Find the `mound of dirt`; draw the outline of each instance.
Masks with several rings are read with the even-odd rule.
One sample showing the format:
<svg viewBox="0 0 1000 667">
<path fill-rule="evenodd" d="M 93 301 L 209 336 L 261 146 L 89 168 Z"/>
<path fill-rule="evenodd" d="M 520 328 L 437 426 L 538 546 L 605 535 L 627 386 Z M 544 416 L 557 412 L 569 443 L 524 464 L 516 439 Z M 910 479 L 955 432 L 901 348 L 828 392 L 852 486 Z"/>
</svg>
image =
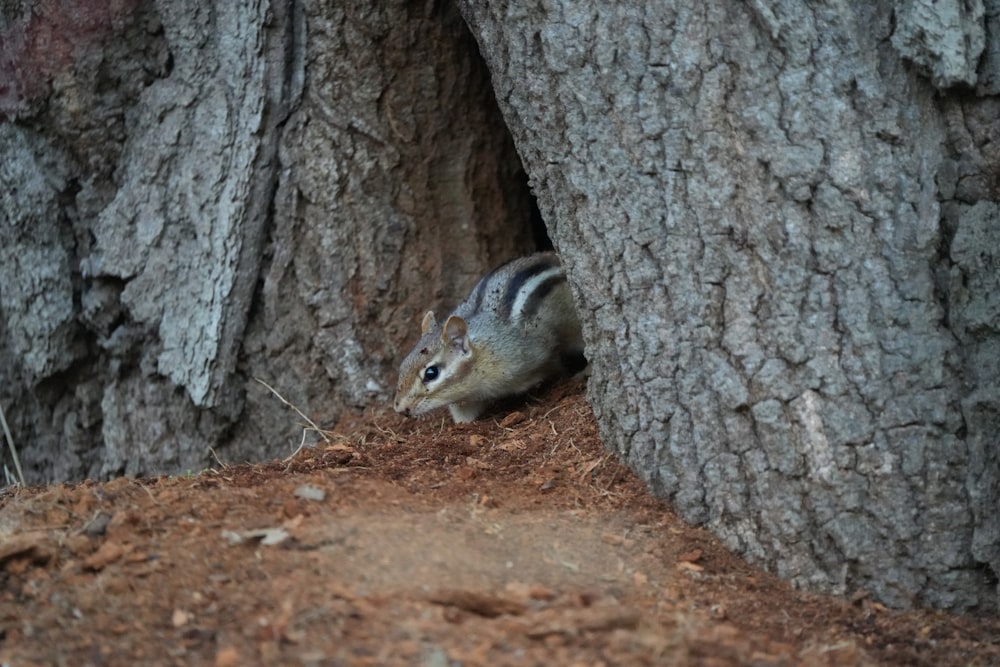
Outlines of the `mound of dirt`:
<svg viewBox="0 0 1000 667">
<path fill-rule="evenodd" d="M 424 665 L 431 667 L 494 665 L 987 665 L 1000 664 L 1000 618 L 891 611 L 860 594 L 846 600 L 803 593 L 731 555 L 707 532 L 684 524 L 602 447 L 580 382 L 556 385 L 541 398 L 470 425 L 453 425 L 445 413 L 418 422 L 380 411 L 346 420 L 316 445 L 280 462 L 219 467 L 190 477 L 131 480 L 9 491 L 0 500 L 0 662 L 12 665 Z"/>
</svg>

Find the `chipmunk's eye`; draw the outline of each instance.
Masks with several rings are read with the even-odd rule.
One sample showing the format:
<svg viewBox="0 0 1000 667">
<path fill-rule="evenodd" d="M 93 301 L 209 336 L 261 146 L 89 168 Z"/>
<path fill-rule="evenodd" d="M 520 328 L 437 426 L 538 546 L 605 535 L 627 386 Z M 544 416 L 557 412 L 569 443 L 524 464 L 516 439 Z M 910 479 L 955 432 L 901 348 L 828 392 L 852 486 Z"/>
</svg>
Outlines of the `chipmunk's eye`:
<svg viewBox="0 0 1000 667">
<path fill-rule="evenodd" d="M 425 384 L 430 382 L 438 378 L 439 374 L 439 368 L 436 364 L 428 367 L 424 371 L 422 380 Z"/>
</svg>

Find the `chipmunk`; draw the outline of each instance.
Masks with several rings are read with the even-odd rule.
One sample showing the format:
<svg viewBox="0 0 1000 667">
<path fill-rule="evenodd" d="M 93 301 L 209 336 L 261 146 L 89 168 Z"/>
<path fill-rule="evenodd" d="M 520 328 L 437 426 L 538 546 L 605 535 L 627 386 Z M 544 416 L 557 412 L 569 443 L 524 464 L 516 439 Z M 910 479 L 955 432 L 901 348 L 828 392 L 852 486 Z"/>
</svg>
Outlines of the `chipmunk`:
<svg viewBox="0 0 1000 667">
<path fill-rule="evenodd" d="M 401 364 L 394 405 L 396 411 L 411 416 L 419 415 L 447 405 L 455 423 L 473 422 L 491 400 L 522 393 L 543 381 L 563 373 L 581 370 L 586 364 L 580 327 L 564 272 L 555 253 L 547 252 L 516 259 L 486 274 L 441 326 L 431 310 L 422 319 L 420 340 Z"/>
</svg>

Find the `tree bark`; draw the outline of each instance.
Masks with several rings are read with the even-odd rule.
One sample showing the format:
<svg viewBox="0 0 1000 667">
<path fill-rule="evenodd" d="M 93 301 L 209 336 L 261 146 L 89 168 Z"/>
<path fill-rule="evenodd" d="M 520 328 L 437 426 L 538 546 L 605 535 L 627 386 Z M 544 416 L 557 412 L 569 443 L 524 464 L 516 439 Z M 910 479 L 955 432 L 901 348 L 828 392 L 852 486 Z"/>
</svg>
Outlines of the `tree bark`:
<svg viewBox="0 0 1000 667">
<path fill-rule="evenodd" d="M 457 10 L 452 4 L 276 2 L 229 3 L 133 2 L 12 3 L 0 8 L 0 284 L 0 398 L 33 482 L 198 470 L 213 463 L 213 453 L 229 462 L 288 454 L 301 440 L 298 418 L 253 378 L 261 378 L 319 423 L 329 425 L 348 409 L 390 398 L 393 371 L 424 310 L 467 290 L 483 267 L 530 248 L 532 210 L 521 165 L 492 97 L 487 71 Z"/>
<path fill-rule="evenodd" d="M 605 439 L 690 521 L 706 524 L 730 546 L 800 585 L 843 593 L 865 588 L 889 604 L 996 609 L 1000 550 L 1000 442 L 1000 227 L 997 223 L 997 5 L 925 2 L 812 4 L 795 2 L 610 4 L 597 2 L 483 3 L 459 2 L 492 72 L 495 89 L 554 243 L 562 254 L 579 303 L 593 372 L 588 391 Z"/>
</svg>

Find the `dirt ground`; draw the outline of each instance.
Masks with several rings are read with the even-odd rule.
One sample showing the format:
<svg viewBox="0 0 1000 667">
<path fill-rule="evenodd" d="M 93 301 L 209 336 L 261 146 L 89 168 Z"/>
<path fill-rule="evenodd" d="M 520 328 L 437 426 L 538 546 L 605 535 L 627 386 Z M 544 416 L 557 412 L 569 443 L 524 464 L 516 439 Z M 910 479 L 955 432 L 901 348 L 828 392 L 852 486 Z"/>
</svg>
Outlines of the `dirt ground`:
<svg viewBox="0 0 1000 667">
<path fill-rule="evenodd" d="M 0 500 L 0 661 L 5 665 L 422 665 L 428 667 L 496 665 L 922 665 L 939 667 L 1000 664 L 1000 618 L 889 610 L 861 593 L 845 600 L 800 592 L 728 552 L 706 531 L 686 525 L 601 447 L 580 382 L 570 382 L 472 425 L 452 425 L 446 414 L 411 421 L 383 411 L 354 419 L 284 462 L 227 466 L 186 476 L 7 491 Z"/>
</svg>

